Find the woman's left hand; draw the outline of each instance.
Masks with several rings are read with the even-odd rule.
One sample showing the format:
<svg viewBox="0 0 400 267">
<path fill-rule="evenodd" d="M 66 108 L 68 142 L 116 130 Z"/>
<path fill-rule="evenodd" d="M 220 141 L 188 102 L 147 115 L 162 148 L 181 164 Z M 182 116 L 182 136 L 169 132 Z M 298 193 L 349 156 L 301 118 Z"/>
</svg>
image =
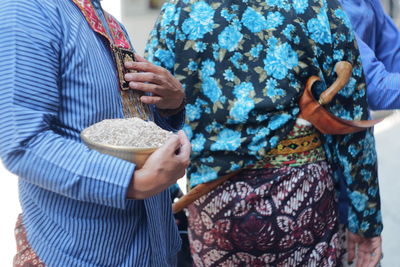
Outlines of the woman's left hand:
<svg viewBox="0 0 400 267">
<path fill-rule="evenodd" d="M 177 109 L 182 105 L 185 96 L 183 88 L 180 82 L 167 70 L 161 67 L 154 65 L 136 54 L 135 55 L 136 62 L 130 61 L 125 63 L 125 67 L 130 70 L 134 70 L 138 73 L 129 73 L 125 74 L 125 79 L 129 84 L 129 88 L 151 93 L 151 96 L 142 96 L 140 100 L 144 103 L 149 104 L 155 104 L 158 109 Z"/>
<path fill-rule="evenodd" d="M 356 247 L 357 249 L 357 254 L 356 267 L 373 267 L 377 266 L 382 257 L 382 241 L 381 236 L 374 237 L 370 238 L 366 238 L 347 231 L 347 238 L 348 242 L 347 246 L 348 252 L 348 262 L 351 263 L 353 262 L 356 256 Z"/>
</svg>

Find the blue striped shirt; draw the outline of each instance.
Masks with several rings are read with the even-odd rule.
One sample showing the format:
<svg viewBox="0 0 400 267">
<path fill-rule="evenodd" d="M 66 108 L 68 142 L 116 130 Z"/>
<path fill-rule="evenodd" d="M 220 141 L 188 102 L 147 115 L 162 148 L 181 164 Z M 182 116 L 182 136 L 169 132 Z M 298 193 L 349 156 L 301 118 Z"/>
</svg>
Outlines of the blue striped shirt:
<svg viewBox="0 0 400 267">
<path fill-rule="evenodd" d="M 121 102 L 113 59 L 104 38 L 94 33 L 75 4 L 69 0 L 0 0 L 0 101 L 0 155 L 7 168 L 19 176 L 20 199 L 23 211 L 23 219 L 29 241 L 33 249 L 47 266 L 174 266 L 177 252 L 180 248 L 180 239 L 171 211 L 171 200 L 168 191 L 144 200 L 126 200 L 126 193 L 135 168 L 134 164 L 88 149 L 81 141 L 79 135 L 82 129 L 103 119 L 123 117 Z M 168 130 L 175 130 L 181 126 L 183 118 L 183 112 L 165 120 L 156 114 L 156 122 Z M 93 0 L 99 13 L 100 11 L 98 0 Z"/>
<path fill-rule="evenodd" d="M 380 0 L 340 0 L 343 6 L 357 35 L 361 58 L 367 84 L 368 103 L 371 109 L 375 110 L 392 109 L 400 109 L 400 31 L 391 18 L 385 13 L 381 4 Z"/>
</svg>

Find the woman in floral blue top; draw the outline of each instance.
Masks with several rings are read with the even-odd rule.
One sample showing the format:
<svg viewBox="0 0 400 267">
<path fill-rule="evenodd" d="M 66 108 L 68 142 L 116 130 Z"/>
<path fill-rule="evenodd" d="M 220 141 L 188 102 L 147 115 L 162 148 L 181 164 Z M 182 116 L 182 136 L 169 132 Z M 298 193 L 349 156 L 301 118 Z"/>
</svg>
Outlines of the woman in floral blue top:
<svg viewBox="0 0 400 267">
<path fill-rule="evenodd" d="M 187 124 L 185 128 L 193 147 L 192 164 L 188 170 L 191 188 L 235 172 L 232 178 L 189 206 L 189 230 L 192 254 L 196 266 L 332 266 L 339 264 L 340 248 L 338 237 L 337 206 L 335 195 L 333 174 L 341 171 L 344 175 L 349 198 L 348 229 L 360 236 L 360 255 L 365 262 L 373 262 L 380 252 L 380 236 L 382 229 L 374 138 L 371 130 L 347 135 L 319 135 L 309 123 L 297 118 L 300 112 L 298 103 L 308 78 L 314 74 L 322 80 L 312 89 L 318 95 L 336 80 L 335 66 L 338 61 L 349 61 L 353 67 L 352 75 L 348 84 L 327 107 L 332 113 L 345 119 L 354 120 L 368 119 L 364 78 L 356 43 L 347 18 L 336 0 L 227 0 L 223 1 L 177 0 L 165 4 L 148 43 L 146 56 L 149 60 L 170 70 L 184 85 L 187 97 Z M 371 245 L 372 239 L 379 241 L 377 248 Z M 307 144 L 305 149 L 297 150 L 303 144 Z M 280 153 L 286 149 L 291 153 Z M 144 85 L 136 83 L 137 88 Z"/>
</svg>

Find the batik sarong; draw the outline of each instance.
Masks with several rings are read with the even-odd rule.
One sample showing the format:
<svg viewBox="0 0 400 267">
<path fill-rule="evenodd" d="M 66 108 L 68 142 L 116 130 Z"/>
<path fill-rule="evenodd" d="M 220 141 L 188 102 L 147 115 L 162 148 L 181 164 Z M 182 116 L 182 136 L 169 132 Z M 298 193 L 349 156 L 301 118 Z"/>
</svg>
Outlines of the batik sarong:
<svg viewBox="0 0 400 267">
<path fill-rule="evenodd" d="M 321 155 L 318 148 L 310 151 L 302 152 L 300 156 L 288 155 L 298 161 L 287 161 L 280 159 L 285 156 L 277 156 L 277 160 L 281 162 L 281 166 L 273 164 L 261 169 L 246 169 L 189 206 L 189 234 L 192 254 L 195 266 L 336 266 L 340 255 L 338 235 L 338 224 L 337 205 L 330 167 L 326 161 L 321 159 Z"/>
<path fill-rule="evenodd" d="M 13 267 L 45 267 L 45 265 L 39 258 L 33 250 L 28 242 L 26 232 L 24 226 L 23 227 L 22 215 L 19 215 L 17 221 L 15 228 L 15 236 L 17 247 L 17 252 L 14 258 L 13 263 Z"/>
</svg>

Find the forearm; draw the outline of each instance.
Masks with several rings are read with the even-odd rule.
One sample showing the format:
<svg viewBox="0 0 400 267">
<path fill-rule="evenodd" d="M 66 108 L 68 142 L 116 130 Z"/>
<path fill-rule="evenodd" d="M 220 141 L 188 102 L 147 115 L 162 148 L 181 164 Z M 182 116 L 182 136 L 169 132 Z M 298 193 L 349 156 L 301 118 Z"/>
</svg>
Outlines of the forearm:
<svg viewBox="0 0 400 267">
<path fill-rule="evenodd" d="M 364 70 L 367 87 L 368 102 L 369 108 L 373 110 L 396 109 L 400 109 L 400 72 L 389 72 L 384 64 L 376 56 L 374 51 L 366 44 L 358 38 L 359 45 L 362 63 Z"/>
<path fill-rule="evenodd" d="M 126 203 L 126 195 L 131 178 L 135 168 L 134 164 L 88 149 L 85 145 L 76 141 L 69 140 L 50 131 L 46 131 L 38 134 L 23 146 L 15 147 L 7 153 L 2 155 L 2 159 L 9 170 L 28 182 L 45 189 L 67 197 L 82 201 L 95 203 L 118 208 L 124 208 Z"/>
<path fill-rule="evenodd" d="M 370 77 L 370 75 L 366 75 L 367 77 L 367 88 L 368 102 L 370 109 L 375 110 L 381 110 L 400 109 L 400 73 L 390 73 L 383 71 L 374 77 Z"/>
</svg>

